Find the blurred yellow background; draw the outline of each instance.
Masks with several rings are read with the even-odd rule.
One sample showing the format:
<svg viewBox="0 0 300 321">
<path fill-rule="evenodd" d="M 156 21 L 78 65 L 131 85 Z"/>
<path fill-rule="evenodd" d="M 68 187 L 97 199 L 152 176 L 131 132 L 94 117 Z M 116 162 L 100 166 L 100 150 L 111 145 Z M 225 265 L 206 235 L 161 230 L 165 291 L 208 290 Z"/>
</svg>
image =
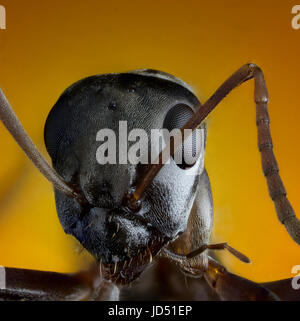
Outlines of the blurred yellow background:
<svg viewBox="0 0 300 321">
<path fill-rule="evenodd" d="M 293 30 L 291 26 L 291 10 L 296 1 L 250 0 L 180 1 L 176 0 L 154 1 L 47 0 L 43 1 L 0 0 L 0 4 L 7 8 L 7 30 L 0 30 L 0 85 L 29 134 L 47 156 L 43 140 L 43 127 L 49 111 L 63 90 L 75 81 L 94 74 L 125 71 L 140 68 L 152 68 L 162 70 L 178 76 L 193 86 L 202 103 L 212 94 L 219 84 L 243 64 L 251 61 L 260 65 L 265 73 L 271 99 L 270 106 L 271 128 L 277 157 L 284 182 L 296 213 L 300 212 L 298 193 L 300 151 L 299 147 L 300 93 L 300 30 Z M 226 253 L 222 254 L 223 263 L 229 270 L 256 281 L 268 281 L 292 276 L 291 267 L 300 263 L 300 247 L 293 242 L 277 219 L 260 166 L 260 158 L 256 145 L 255 109 L 253 102 L 253 82 L 248 82 L 233 92 L 209 118 L 209 128 L 206 164 L 212 183 L 215 211 L 214 241 L 226 241 L 250 257 L 253 265 L 244 265 Z M 64 234 L 57 218 L 52 188 L 49 184 L 28 161 L 1 124 L 0 127 L 0 265 L 67 272 L 78 270 L 86 259 L 85 255 L 79 254 L 72 238 Z"/>
</svg>

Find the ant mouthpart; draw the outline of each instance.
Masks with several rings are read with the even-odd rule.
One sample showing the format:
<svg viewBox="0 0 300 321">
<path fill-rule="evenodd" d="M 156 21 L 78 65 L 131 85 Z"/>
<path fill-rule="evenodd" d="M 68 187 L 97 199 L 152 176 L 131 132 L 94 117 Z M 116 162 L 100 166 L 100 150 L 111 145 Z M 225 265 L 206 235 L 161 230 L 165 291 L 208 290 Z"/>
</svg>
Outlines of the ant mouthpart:
<svg viewBox="0 0 300 321">
<path fill-rule="evenodd" d="M 142 200 L 136 198 L 135 196 L 134 189 L 131 189 L 130 191 L 125 194 L 123 201 L 123 206 L 124 206 L 130 210 L 132 212 L 137 212 L 141 210 L 142 206 Z"/>
</svg>

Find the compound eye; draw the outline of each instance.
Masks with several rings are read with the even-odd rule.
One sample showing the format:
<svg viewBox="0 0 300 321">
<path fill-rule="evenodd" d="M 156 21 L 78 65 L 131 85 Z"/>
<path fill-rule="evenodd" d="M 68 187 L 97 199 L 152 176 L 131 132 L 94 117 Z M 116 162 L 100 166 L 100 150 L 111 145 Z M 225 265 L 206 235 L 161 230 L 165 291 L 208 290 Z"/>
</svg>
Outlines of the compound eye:
<svg viewBox="0 0 300 321">
<path fill-rule="evenodd" d="M 45 144 L 48 152 L 54 163 L 55 162 L 58 149 L 62 139 L 64 137 L 68 122 L 71 117 L 67 107 L 68 107 L 66 98 L 61 98 L 55 105 L 50 112 L 47 118 L 44 130 L 44 134 Z"/>
<path fill-rule="evenodd" d="M 192 167 L 196 163 L 200 156 L 203 148 L 204 134 L 202 128 L 193 132 L 183 144 L 180 151 L 180 146 L 176 151 L 173 158 L 175 162 L 180 168 L 185 169 Z M 171 108 L 168 112 L 166 116 L 163 124 L 163 128 L 168 130 L 172 135 L 171 131 L 174 129 L 179 129 L 184 126 L 187 121 L 194 115 L 194 112 L 190 106 L 183 104 L 178 104 Z"/>
</svg>

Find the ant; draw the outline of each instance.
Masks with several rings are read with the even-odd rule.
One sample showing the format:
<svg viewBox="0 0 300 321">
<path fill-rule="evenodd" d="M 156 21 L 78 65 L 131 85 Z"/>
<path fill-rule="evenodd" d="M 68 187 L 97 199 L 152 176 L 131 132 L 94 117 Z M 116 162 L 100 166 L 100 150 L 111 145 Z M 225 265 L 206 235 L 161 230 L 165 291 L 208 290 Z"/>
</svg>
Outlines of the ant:
<svg viewBox="0 0 300 321">
<path fill-rule="evenodd" d="M 204 148 L 197 151 L 194 163 L 180 162 L 174 157 L 180 148 L 195 156 L 193 145 L 193 134 L 183 135 L 187 128 L 195 133 L 198 127 L 201 140 L 206 141 L 206 126 L 204 120 L 230 92 L 244 82 L 253 78 L 255 83 L 256 120 L 258 135 L 258 147 L 261 154 L 262 168 L 279 219 L 295 242 L 300 243 L 300 224 L 287 198 L 273 151 L 267 106 L 268 94 L 262 70 L 253 63 L 243 66 L 224 82 L 202 106 L 190 87 L 174 76 L 156 70 L 146 69 L 123 73 L 99 75 L 86 78 L 74 84 L 63 93 L 51 111 L 47 119 L 44 133 L 46 148 L 52 160 L 53 168 L 48 164 L 26 133 L 1 90 L 0 93 L 0 117 L 5 126 L 32 162 L 53 185 L 58 216 L 64 231 L 76 238 L 97 262 L 91 270 L 74 274 L 64 274 L 7 268 L 1 269 L 6 281 L 6 286 L 0 293 L 1 299 L 56 300 L 118 300 L 119 289 L 135 281 L 155 259 L 168 260 L 176 264 L 181 272 L 187 277 L 196 278 L 197 282 L 206 282 L 221 300 L 278 300 L 293 296 L 288 289 L 290 279 L 262 285 L 228 272 L 210 253 L 215 250 L 226 250 L 244 263 L 251 262 L 246 256 L 226 243 L 210 244 L 210 238 L 213 222 L 213 212 L 210 182 L 204 164 Z M 148 132 L 154 128 L 181 129 L 178 133 L 170 139 L 169 145 L 160 152 L 156 162 L 149 165 L 141 164 L 109 164 L 99 165 L 96 161 L 96 149 L 95 138 L 99 129 L 108 126 L 117 133 L 118 121 L 127 121 L 128 129 L 139 127 Z M 167 148 L 170 152 L 169 164 L 164 164 L 163 159 Z"/>
</svg>

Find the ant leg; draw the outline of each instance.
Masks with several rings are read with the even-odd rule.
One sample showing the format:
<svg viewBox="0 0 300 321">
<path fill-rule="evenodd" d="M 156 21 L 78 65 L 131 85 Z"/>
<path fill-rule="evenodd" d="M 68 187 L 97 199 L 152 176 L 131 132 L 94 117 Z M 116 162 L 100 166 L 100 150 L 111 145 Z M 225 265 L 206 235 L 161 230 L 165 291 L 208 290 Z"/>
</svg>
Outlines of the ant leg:
<svg viewBox="0 0 300 321">
<path fill-rule="evenodd" d="M 200 278 L 204 277 L 208 284 L 215 292 L 221 300 L 230 300 L 247 301 L 251 300 L 260 301 L 273 301 L 277 300 L 296 301 L 300 301 L 300 292 L 292 288 L 293 278 L 259 284 L 229 272 L 219 263 L 212 258 L 205 255 L 199 256 L 197 261 L 191 262 L 191 259 L 187 259 L 186 256 L 176 254 L 168 250 L 164 250 L 164 257 L 176 262 L 179 265 L 180 269 L 186 276 L 194 278 Z"/>
<path fill-rule="evenodd" d="M 118 288 L 109 282 L 100 278 L 99 269 L 96 265 L 90 270 L 73 274 L 67 274 L 52 272 L 0 267 L 0 300 L 15 301 L 25 300 L 32 301 L 71 301 L 94 300 L 118 300 Z"/>
<path fill-rule="evenodd" d="M 271 291 L 277 295 L 280 299 L 280 300 L 287 301 L 300 301 L 300 291 L 295 289 L 292 284 L 293 280 L 293 278 L 288 278 L 290 279 L 286 279 L 275 281 L 264 283 L 262 283 L 262 287 L 263 286 Z"/>
<path fill-rule="evenodd" d="M 65 274 L 50 272 L 2 267 L 0 274 L 0 300 L 14 300 L 12 301 L 27 300 L 31 301 L 34 300 L 48 301 L 57 300 L 83 300 L 89 297 L 91 290 L 91 284 L 82 280 L 80 276 L 69 274 Z"/>
<path fill-rule="evenodd" d="M 235 301 L 235 300 L 240 301 L 275 301 L 279 299 L 272 291 L 261 285 L 236 275 L 229 272 L 220 264 L 212 258 L 205 255 L 201 256 L 202 261 L 198 260 L 196 265 L 191 262 L 184 256 L 173 253 L 168 250 L 164 250 L 164 256 L 178 263 L 179 266 L 183 273 L 190 277 L 199 278 L 203 276 L 212 289 L 215 291 L 222 300 Z"/>
<path fill-rule="evenodd" d="M 208 244 L 210 245 L 205 244 L 201 247 L 200 248 L 193 251 L 186 255 L 187 260 L 188 259 L 193 258 L 208 249 L 213 250 L 227 250 L 237 258 L 243 262 L 246 263 L 251 263 L 250 259 L 240 252 L 230 246 L 226 243 L 220 243 L 216 244 Z"/>
<path fill-rule="evenodd" d="M 230 246 L 226 243 L 220 243 L 216 244 L 204 244 L 199 248 L 187 254 L 178 254 L 173 252 L 168 249 L 167 248 L 163 249 L 165 256 L 170 258 L 174 260 L 174 261 L 181 262 L 184 260 L 188 260 L 194 258 L 202 253 L 207 250 L 227 250 L 237 258 L 241 261 L 245 263 L 251 263 L 250 259 L 240 252 Z"/>
<path fill-rule="evenodd" d="M 276 301 L 280 299 L 268 289 L 261 285 L 229 272 L 221 265 L 212 258 L 208 257 L 208 264 L 207 268 L 204 272 L 204 277 L 208 283 L 216 292 L 222 300 L 237 301 Z"/>
<path fill-rule="evenodd" d="M 7 129 L 25 153 L 27 156 L 43 175 L 52 183 L 54 187 L 70 197 L 75 198 L 80 202 L 84 204 L 85 200 L 81 194 L 80 194 L 61 177 L 48 163 L 41 154 L 24 129 L 5 96 L 0 88 L 0 118 L 3 123 Z"/>
</svg>

